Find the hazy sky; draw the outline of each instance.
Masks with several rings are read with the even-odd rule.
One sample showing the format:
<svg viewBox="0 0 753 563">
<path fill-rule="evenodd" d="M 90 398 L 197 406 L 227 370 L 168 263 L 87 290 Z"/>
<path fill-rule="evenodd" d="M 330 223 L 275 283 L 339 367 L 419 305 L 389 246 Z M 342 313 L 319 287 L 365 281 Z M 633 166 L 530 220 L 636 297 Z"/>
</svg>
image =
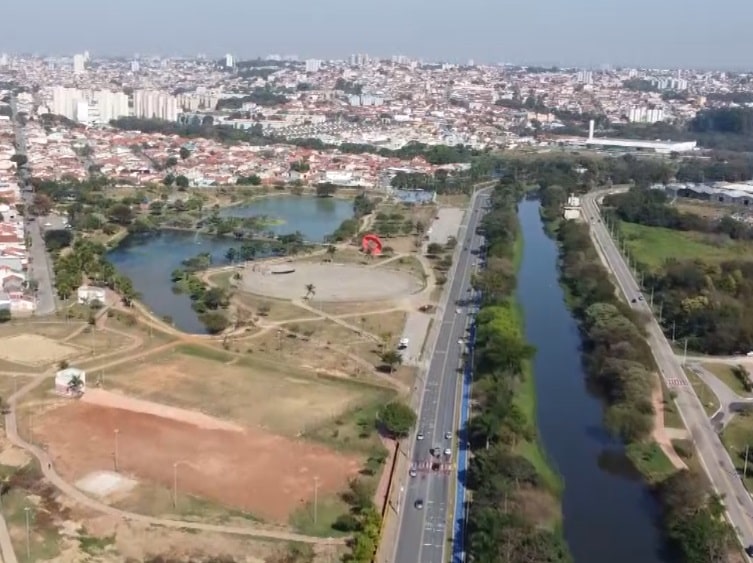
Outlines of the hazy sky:
<svg viewBox="0 0 753 563">
<path fill-rule="evenodd" d="M 233 53 L 242 58 L 277 53 L 298 53 L 301 57 L 342 58 L 355 51 L 378 55 L 402 54 L 436 60 L 557 64 L 587 66 L 608 63 L 612 65 L 753 68 L 753 0 L 73 0 L 7 0 L 0 11 L 0 51 L 46 54 L 70 54 L 88 49 L 92 55 L 154 54 L 181 55 Z"/>
</svg>

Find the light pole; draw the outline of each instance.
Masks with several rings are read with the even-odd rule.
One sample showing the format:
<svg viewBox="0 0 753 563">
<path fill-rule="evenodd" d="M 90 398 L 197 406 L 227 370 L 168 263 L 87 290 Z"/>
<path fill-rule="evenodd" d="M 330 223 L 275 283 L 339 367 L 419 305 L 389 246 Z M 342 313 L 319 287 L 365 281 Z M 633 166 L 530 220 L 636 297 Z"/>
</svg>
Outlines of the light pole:
<svg viewBox="0 0 753 563">
<path fill-rule="evenodd" d="M 314 524 L 317 525 L 318 509 L 318 483 L 319 479 L 316 475 L 314 478 Z"/>
<path fill-rule="evenodd" d="M 746 444 L 745 454 L 744 461 L 743 478 L 744 480 L 747 476 L 747 468 L 748 462 L 749 446 L 750 445 Z"/>
<path fill-rule="evenodd" d="M 685 338 L 684 346 L 683 361 L 683 366 L 685 366 L 687 361 L 687 354 L 688 338 Z"/>
<path fill-rule="evenodd" d="M 177 509 L 178 481 L 178 468 L 180 464 L 190 465 L 189 461 L 180 460 L 173 463 L 173 501 L 174 509 Z"/>
<path fill-rule="evenodd" d="M 119 470 L 119 429 L 115 427 L 114 432 L 114 468 L 117 473 Z"/>
<path fill-rule="evenodd" d="M 30 507 L 24 507 L 25 516 L 26 536 L 26 545 L 27 561 L 31 561 L 30 544 L 30 514 L 29 516 Z"/>
</svg>

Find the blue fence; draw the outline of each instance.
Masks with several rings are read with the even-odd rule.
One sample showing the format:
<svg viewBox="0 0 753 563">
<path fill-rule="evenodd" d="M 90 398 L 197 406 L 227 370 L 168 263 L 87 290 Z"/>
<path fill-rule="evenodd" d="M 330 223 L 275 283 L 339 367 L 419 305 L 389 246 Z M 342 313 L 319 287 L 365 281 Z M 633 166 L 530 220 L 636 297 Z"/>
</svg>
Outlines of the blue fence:
<svg viewBox="0 0 753 563">
<path fill-rule="evenodd" d="M 452 563 L 463 563 L 465 559 L 466 521 L 466 498 L 467 472 L 469 449 L 468 423 L 470 412 L 471 385 L 473 370 L 473 357 L 475 345 L 476 325 L 474 318 L 470 326 L 468 337 L 468 351 L 463 372 L 463 377 L 461 407 L 459 426 L 460 426 L 460 442 L 459 446 L 457 480 L 454 521 L 453 548 Z M 479 305 L 473 304 L 474 309 Z"/>
</svg>

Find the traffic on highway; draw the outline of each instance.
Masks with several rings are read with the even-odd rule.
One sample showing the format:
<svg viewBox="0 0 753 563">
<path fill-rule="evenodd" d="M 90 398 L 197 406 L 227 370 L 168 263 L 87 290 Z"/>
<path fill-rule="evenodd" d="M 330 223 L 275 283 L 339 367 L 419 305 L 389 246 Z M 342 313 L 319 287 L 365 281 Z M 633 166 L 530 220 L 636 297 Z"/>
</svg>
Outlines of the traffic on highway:
<svg viewBox="0 0 753 563">
<path fill-rule="evenodd" d="M 469 330 L 475 310 L 475 295 L 471 285 L 471 274 L 477 266 L 475 255 L 483 243 L 483 237 L 476 232 L 489 199 L 488 189 L 476 194 L 459 237 L 455 274 L 451 279 L 447 303 L 441 318 L 441 326 L 424 383 L 415 437 L 409 446 L 411 463 L 408 480 L 398 504 L 399 529 L 394 561 L 409 562 L 442 563 L 446 560 L 446 552 L 453 529 L 453 484 L 461 488 L 463 483 L 456 483 L 458 475 L 458 450 L 466 448 L 458 417 L 465 356 L 468 346 Z"/>
</svg>

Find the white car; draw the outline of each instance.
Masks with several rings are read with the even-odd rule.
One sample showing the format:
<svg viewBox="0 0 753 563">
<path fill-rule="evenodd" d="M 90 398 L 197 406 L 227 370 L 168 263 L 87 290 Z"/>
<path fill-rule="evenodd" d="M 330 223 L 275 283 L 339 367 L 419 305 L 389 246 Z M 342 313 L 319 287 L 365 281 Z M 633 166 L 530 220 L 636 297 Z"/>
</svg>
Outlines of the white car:
<svg viewBox="0 0 753 563">
<path fill-rule="evenodd" d="M 451 448 L 445 448 L 444 453 L 445 456 L 447 457 L 451 457 L 452 453 L 452 452 Z"/>
<path fill-rule="evenodd" d="M 398 345 L 398 349 L 406 349 L 410 342 L 409 338 L 405 337 L 404 337 L 402 338 L 401 338 Z"/>
<path fill-rule="evenodd" d="M 416 469 L 412 468 L 409 471 L 409 476 L 412 477 L 416 477 L 417 473 Z"/>
</svg>

